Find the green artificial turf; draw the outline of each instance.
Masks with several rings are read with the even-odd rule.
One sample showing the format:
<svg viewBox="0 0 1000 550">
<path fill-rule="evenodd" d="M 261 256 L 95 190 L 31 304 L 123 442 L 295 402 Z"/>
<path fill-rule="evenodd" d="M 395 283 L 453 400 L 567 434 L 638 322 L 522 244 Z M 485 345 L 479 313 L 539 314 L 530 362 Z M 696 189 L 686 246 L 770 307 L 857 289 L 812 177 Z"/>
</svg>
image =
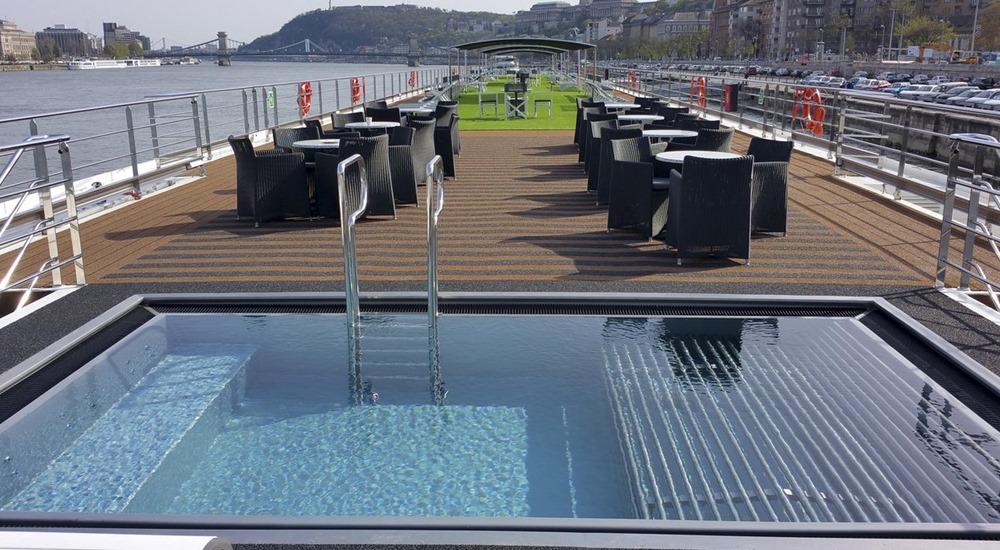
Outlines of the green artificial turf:
<svg viewBox="0 0 1000 550">
<path fill-rule="evenodd" d="M 488 106 L 484 109 L 484 117 L 480 117 L 478 98 L 478 89 L 469 87 L 459 98 L 460 127 L 462 131 L 473 130 L 513 130 L 517 129 L 536 130 L 571 129 L 575 127 L 577 97 L 584 95 L 577 89 L 561 91 L 557 87 L 549 91 L 549 78 L 542 75 L 541 86 L 529 89 L 527 111 L 528 119 L 503 120 L 503 97 L 500 95 L 500 120 L 494 117 L 492 107 Z M 540 106 L 538 116 L 534 117 L 533 96 L 552 97 L 552 114 L 551 119 L 544 105 Z M 487 84 L 485 93 L 503 93 L 503 85 L 511 80 L 497 79 Z"/>
</svg>

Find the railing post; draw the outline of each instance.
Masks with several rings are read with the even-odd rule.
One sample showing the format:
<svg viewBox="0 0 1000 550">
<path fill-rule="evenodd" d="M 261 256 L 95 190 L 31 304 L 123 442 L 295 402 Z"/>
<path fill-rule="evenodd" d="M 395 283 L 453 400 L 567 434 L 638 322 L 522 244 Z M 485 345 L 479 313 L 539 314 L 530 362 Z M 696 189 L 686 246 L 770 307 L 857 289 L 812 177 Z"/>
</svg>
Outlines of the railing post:
<svg viewBox="0 0 1000 550">
<path fill-rule="evenodd" d="M 191 97 L 191 107 L 194 133 L 196 149 L 199 158 L 204 159 L 204 144 L 202 136 L 198 101 L 196 97 Z"/>
<path fill-rule="evenodd" d="M 382 75 L 382 90 L 383 98 L 388 98 L 389 96 L 388 91 L 387 93 L 386 79 L 386 75 L 384 72 Z"/>
<path fill-rule="evenodd" d="M 912 106 L 906 106 L 903 119 L 903 128 L 900 143 L 900 157 L 896 176 L 901 178 L 904 176 L 907 158 L 908 152 L 907 154 L 912 114 Z M 902 198 L 897 195 L 897 199 Z"/>
<path fill-rule="evenodd" d="M 269 112 L 267 104 L 267 98 L 268 96 L 266 88 L 261 88 L 261 96 L 263 103 L 263 109 L 262 107 L 264 122 L 264 128 L 267 129 L 271 127 L 270 123 L 270 119 Z M 275 125 L 277 126 L 277 121 Z"/>
<path fill-rule="evenodd" d="M 973 265 L 975 245 L 978 230 L 977 225 L 979 215 L 980 199 L 980 189 L 983 185 L 982 180 L 982 175 L 985 158 L 985 150 L 981 147 L 976 147 L 970 191 L 966 221 L 966 227 L 962 261 L 962 270 L 959 289 L 968 291 L 970 280 L 969 274 Z"/>
<path fill-rule="evenodd" d="M 257 89 L 255 86 L 252 90 L 253 113 L 254 121 L 254 127 L 255 131 L 260 131 L 260 121 Z"/>
<path fill-rule="evenodd" d="M 160 159 L 160 154 L 158 133 L 155 110 L 155 102 L 148 102 L 148 114 L 152 147 L 152 151 L 157 168 L 161 166 Z"/>
<path fill-rule="evenodd" d="M 69 221 L 68 228 L 72 253 L 75 258 L 74 263 L 75 279 L 77 286 L 86 284 L 81 237 L 80 235 L 78 213 L 75 195 L 75 182 L 73 176 L 71 157 L 68 145 L 64 142 L 57 148 L 61 158 L 62 177 L 64 181 L 65 205 L 67 216 Z"/>
<path fill-rule="evenodd" d="M 204 140 L 207 157 L 210 161 L 213 157 L 212 144 L 208 112 L 207 97 L 205 93 L 201 93 L 202 122 L 204 130 Z"/>
<path fill-rule="evenodd" d="M 245 87 L 242 91 L 243 114 L 245 134 L 250 135 L 250 123 L 248 105 L 248 97 Z"/>
<path fill-rule="evenodd" d="M 836 134 L 836 140 L 831 145 L 835 148 L 834 163 L 834 175 L 838 176 L 842 175 L 842 170 L 844 162 L 843 157 L 843 137 L 845 132 L 846 122 L 846 113 L 844 109 L 841 109 L 838 113 L 837 129 Z"/>
<path fill-rule="evenodd" d="M 827 155 L 828 159 L 832 160 L 836 158 L 837 147 L 836 144 L 839 125 L 830 124 L 829 133 L 829 143 Z M 840 92 L 834 92 L 832 105 L 836 112 L 839 120 L 839 113 L 843 111 L 842 98 Z"/>
<path fill-rule="evenodd" d="M 318 102 L 319 108 L 318 112 L 321 117 L 324 112 L 323 99 L 322 80 L 318 80 L 317 82 L 318 98 Z"/>
<path fill-rule="evenodd" d="M 334 80 L 335 92 L 335 102 L 336 100 L 334 112 L 340 111 L 341 106 L 340 93 L 339 80 Z"/>
<path fill-rule="evenodd" d="M 38 193 L 43 212 L 44 222 L 50 226 L 45 231 L 50 261 L 58 262 L 59 254 L 56 228 L 54 224 L 55 218 L 50 188 L 46 185 Z M 48 163 L 44 144 L 33 147 L 34 166 L 36 179 L 43 185 L 49 183 Z M 53 286 L 62 286 L 61 267 L 51 271 L 51 275 Z M 33 119 L 30 124 L 32 135 L 38 135 L 37 125 Z"/>
<path fill-rule="evenodd" d="M 131 107 L 127 106 L 125 109 L 125 113 L 127 129 L 127 135 L 130 154 L 130 162 L 133 178 L 135 178 L 133 185 L 136 191 L 142 190 L 138 178 L 139 174 L 138 159 L 135 135 L 133 116 Z"/>
<path fill-rule="evenodd" d="M 938 257 L 935 281 L 935 288 L 944 288 L 948 266 L 948 259 L 950 251 L 950 243 L 957 183 L 960 167 L 960 147 L 958 141 L 953 141 L 949 161 L 949 166 L 946 183 L 942 212 L 942 222 L 939 243 Z"/>
<path fill-rule="evenodd" d="M 278 106 L 279 104 L 276 86 L 272 86 L 273 110 L 273 114 L 276 127 L 281 124 L 279 116 Z"/>
</svg>

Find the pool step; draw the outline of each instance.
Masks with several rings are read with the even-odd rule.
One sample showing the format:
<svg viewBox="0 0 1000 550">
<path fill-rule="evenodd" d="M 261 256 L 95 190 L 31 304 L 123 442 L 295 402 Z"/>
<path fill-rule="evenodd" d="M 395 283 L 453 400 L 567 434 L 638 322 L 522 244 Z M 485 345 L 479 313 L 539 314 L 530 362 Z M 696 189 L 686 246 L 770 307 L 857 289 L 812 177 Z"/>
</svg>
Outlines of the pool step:
<svg viewBox="0 0 1000 550">
<path fill-rule="evenodd" d="M 228 407 L 234 383 L 256 348 L 243 345 L 196 344 L 174 348 L 140 381 L 31 481 L 29 485 L 4 506 L 5 510 L 104 513 L 132 511 L 137 497 L 142 501 L 145 485 L 168 485 L 173 482 L 169 463 L 185 462 L 170 460 L 176 454 L 183 458 L 197 455 L 201 450 L 198 444 L 207 445 L 216 435 L 214 428 L 223 422 L 222 414 Z"/>
<path fill-rule="evenodd" d="M 420 323 L 414 323 L 412 319 L 383 321 L 378 323 L 367 323 L 362 319 L 362 329 L 361 350 L 362 354 L 361 375 L 364 382 L 371 386 L 367 389 L 377 396 L 375 402 L 380 404 L 395 405 L 426 403 L 434 398 L 433 384 L 434 380 L 428 362 L 428 325 Z"/>
</svg>

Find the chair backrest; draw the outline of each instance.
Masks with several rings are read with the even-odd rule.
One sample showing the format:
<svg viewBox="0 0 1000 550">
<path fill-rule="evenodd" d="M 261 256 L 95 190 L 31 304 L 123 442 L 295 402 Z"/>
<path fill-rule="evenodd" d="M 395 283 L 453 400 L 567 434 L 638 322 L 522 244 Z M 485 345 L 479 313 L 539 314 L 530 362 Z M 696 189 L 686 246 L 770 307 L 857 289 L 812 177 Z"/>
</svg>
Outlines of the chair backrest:
<svg viewBox="0 0 1000 550">
<path fill-rule="evenodd" d="M 395 210 L 389 159 L 389 136 L 384 134 L 375 136 L 341 139 L 339 150 L 339 158 L 346 159 L 355 154 L 361 155 L 365 162 L 369 188 L 369 204 L 368 213 L 379 214 L 394 214 Z"/>
<path fill-rule="evenodd" d="M 315 129 L 318 135 L 322 136 L 323 132 L 323 124 L 322 120 L 317 118 L 311 119 L 305 119 L 304 123 L 307 128 L 311 128 Z"/>
<path fill-rule="evenodd" d="M 640 162 L 652 163 L 652 156 L 648 140 L 641 137 L 618 139 L 611 141 L 613 159 L 617 161 Z"/>
<path fill-rule="evenodd" d="M 363 111 L 351 111 L 353 112 L 341 113 L 333 113 L 333 128 L 345 128 L 348 123 L 357 122 L 364 122 L 365 118 L 365 115 Z"/>
<path fill-rule="evenodd" d="M 256 194 L 256 179 L 257 175 L 256 164 L 256 154 L 252 143 L 249 137 L 245 135 L 237 137 L 231 135 L 227 138 L 234 155 L 236 166 L 237 212 L 241 215 L 252 215 L 254 211 L 254 198 Z"/>
<path fill-rule="evenodd" d="M 244 135 L 238 137 L 230 135 L 228 141 L 238 163 L 243 160 L 251 160 L 256 158 L 256 154 L 252 142 L 248 136 Z"/>
<path fill-rule="evenodd" d="M 389 133 L 389 146 L 398 145 L 412 145 L 413 140 L 415 133 L 415 129 L 408 127 L 397 127 L 391 129 Z"/>
<path fill-rule="evenodd" d="M 658 101 L 658 99 L 653 97 L 635 97 L 634 103 L 639 105 L 641 108 L 648 109 L 653 107 Z"/>
<path fill-rule="evenodd" d="M 720 120 L 696 119 L 694 122 L 695 126 L 698 130 L 707 129 L 717 130 L 721 128 L 721 124 Z"/>
<path fill-rule="evenodd" d="M 706 129 L 698 130 L 698 135 L 696 139 L 695 148 L 699 150 L 712 151 L 729 152 L 730 146 L 734 131 L 731 129 L 722 129 L 718 130 Z"/>
<path fill-rule="evenodd" d="M 697 125 L 698 115 L 690 113 L 677 113 L 674 118 L 675 126 L 680 129 L 697 131 Z"/>
<path fill-rule="evenodd" d="M 605 103 L 602 101 L 590 101 L 584 100 L 580 102 L 581 108 L 587 108 L 604 107 Z"/>
<path fill-rule="evenodd" d="M 683 166 L 682 183 L 676 191 L 672 186 L 670 193 L 669 216 L 673 225 L 668 231 L 676 236 L 679 250 L 695 250 L 706 247 L 726 247 L 738 257 L 749 257 L 750 243 L 753 158 L 746 156 L 730 159 L 709 159 L 687 156 Z"/>
<path fill-rule="evenodd" d="M 619 116 L 615 113 L 593 113 L 589 114 L 586 120 L 592 123 L 592 122 L 617 120 Z"/>
<path fill-rule="evenodd" d="M 275 147 L 286 151 L 291 151 L 293 142 L 314 139 L 319 139 L 320 135 L 316 128 L 307 126 L 298 128 L 272 128 L 272 134 L 273 142 Z"/>
<path fill-rule="evenodd" d="M 325 132 L 323 135 L 324 137 L 332 139 L 341 139 L 355 137 L 360 137 L 361 133 L 357 131 L 343 129 L 345 130 L 336 130 L 329 132 Z"/>
<path fill-rule="evenodd" d="M 611 127 L 602 129 L 600 136 L 602 141 L 622 140 L 632 138 L 642 138 L 642 130 L 641 125 L 629 125 L 627 126 Z"/>
<path fill-rule="evenodd" d="M 608 119 L 610 120 L 590 121 L 591 131 L 591 139 L 600 139 L 602 135 L 603 130 L 613 128 L 617 128 L 617 119 Z"/>
<path fill-rule="evenodd" d="M 440 127 L 447 127 L 451 125 L 452 114 L 457 114 L 457 104 L 449 104 L 443 101 L 438 103 L 435 109 L 435 113 L 436 125 Z"/>
<path fill-rule="evenodd" d="M 789 162 L 794 145 L 792 141 L 771 140 L 763 138 L 753 137 L 746 154 L 754 157 L 755 162 Z"/>
<path fill-rule="evenodd" d="M 364 110 L 367 117 L 367 111 L 370 109 L 384 109 L 388 107 L 387 101 L 383 100 L 375 100 L 364 103 Z"/>
<path fill-rule="evenodd" d="M 401 123 L 401 114 L 399 108 L 383 108 L 374 107 L 366 109 L 366 115 L 374 121 L 385 122 L 390 122 Z"/>
</svg>

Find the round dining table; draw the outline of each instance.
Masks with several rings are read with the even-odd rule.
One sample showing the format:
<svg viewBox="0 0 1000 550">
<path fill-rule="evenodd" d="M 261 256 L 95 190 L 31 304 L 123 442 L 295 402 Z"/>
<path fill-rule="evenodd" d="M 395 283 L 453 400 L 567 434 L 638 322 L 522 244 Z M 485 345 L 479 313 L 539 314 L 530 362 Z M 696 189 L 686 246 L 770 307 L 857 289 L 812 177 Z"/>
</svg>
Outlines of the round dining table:
<svg viewBox="0 0 1000 550">
<path fill-rule="evenodd" d="M 684 160 L 689 156 L 698 158 L 709 159 L 729 159 L 740 158 L 742 155 L 727 152 L 713 151 L 686 150 L 684 151 L 668 151 L 659 153 L 654 157 L 657 161 L 675 164 L 683 164 Z"/>
<path fill-rule="evenodd" d="M 626 110 L 635 109 L 641 106 L 637 104 L 631 103 L 617 102 L 619 103 L 605 103 L 604 106 L 606 109 L 613 110 Z"/>
<path fill-rule="evenodd" d="M 311 150 L 324 150 L 339 149 L 340 143 L 340 139 L 312 139 L 308 140 L 303 140 L 292 142 L 292 149 Z"/>
<path fill-rule="evenodd" d="M 623 114 L 618 116 L 618 121 L 644 122 L 652 122 L 664 120 L 664 117 L 660 115 L 646 114 Z"/>
<path fill-rule="evenodd" d="M 360 121 L 358 122 L 350 122 L 345 125 L 346 128 L 355 129 L 387 129 L 401 126 L 399 122 L 387 121 Z"/>
<path fill-rule="evenodd" d="M 401 114 L 407 115 L 411 114 L 422 115 L 427 115 L 432 114 L 436 111 L 434 107 L 416 104 L 398 105 Z"/>
<path fill-rule="evenodd" d="M 671 140 L 677 138 L 692 138 L 697 137 L 698 132 L 689 130 L 667 129 L 647 129 L 642 132 L 643 137 L 645 137 L 660 140 Z"/>
</svg>

